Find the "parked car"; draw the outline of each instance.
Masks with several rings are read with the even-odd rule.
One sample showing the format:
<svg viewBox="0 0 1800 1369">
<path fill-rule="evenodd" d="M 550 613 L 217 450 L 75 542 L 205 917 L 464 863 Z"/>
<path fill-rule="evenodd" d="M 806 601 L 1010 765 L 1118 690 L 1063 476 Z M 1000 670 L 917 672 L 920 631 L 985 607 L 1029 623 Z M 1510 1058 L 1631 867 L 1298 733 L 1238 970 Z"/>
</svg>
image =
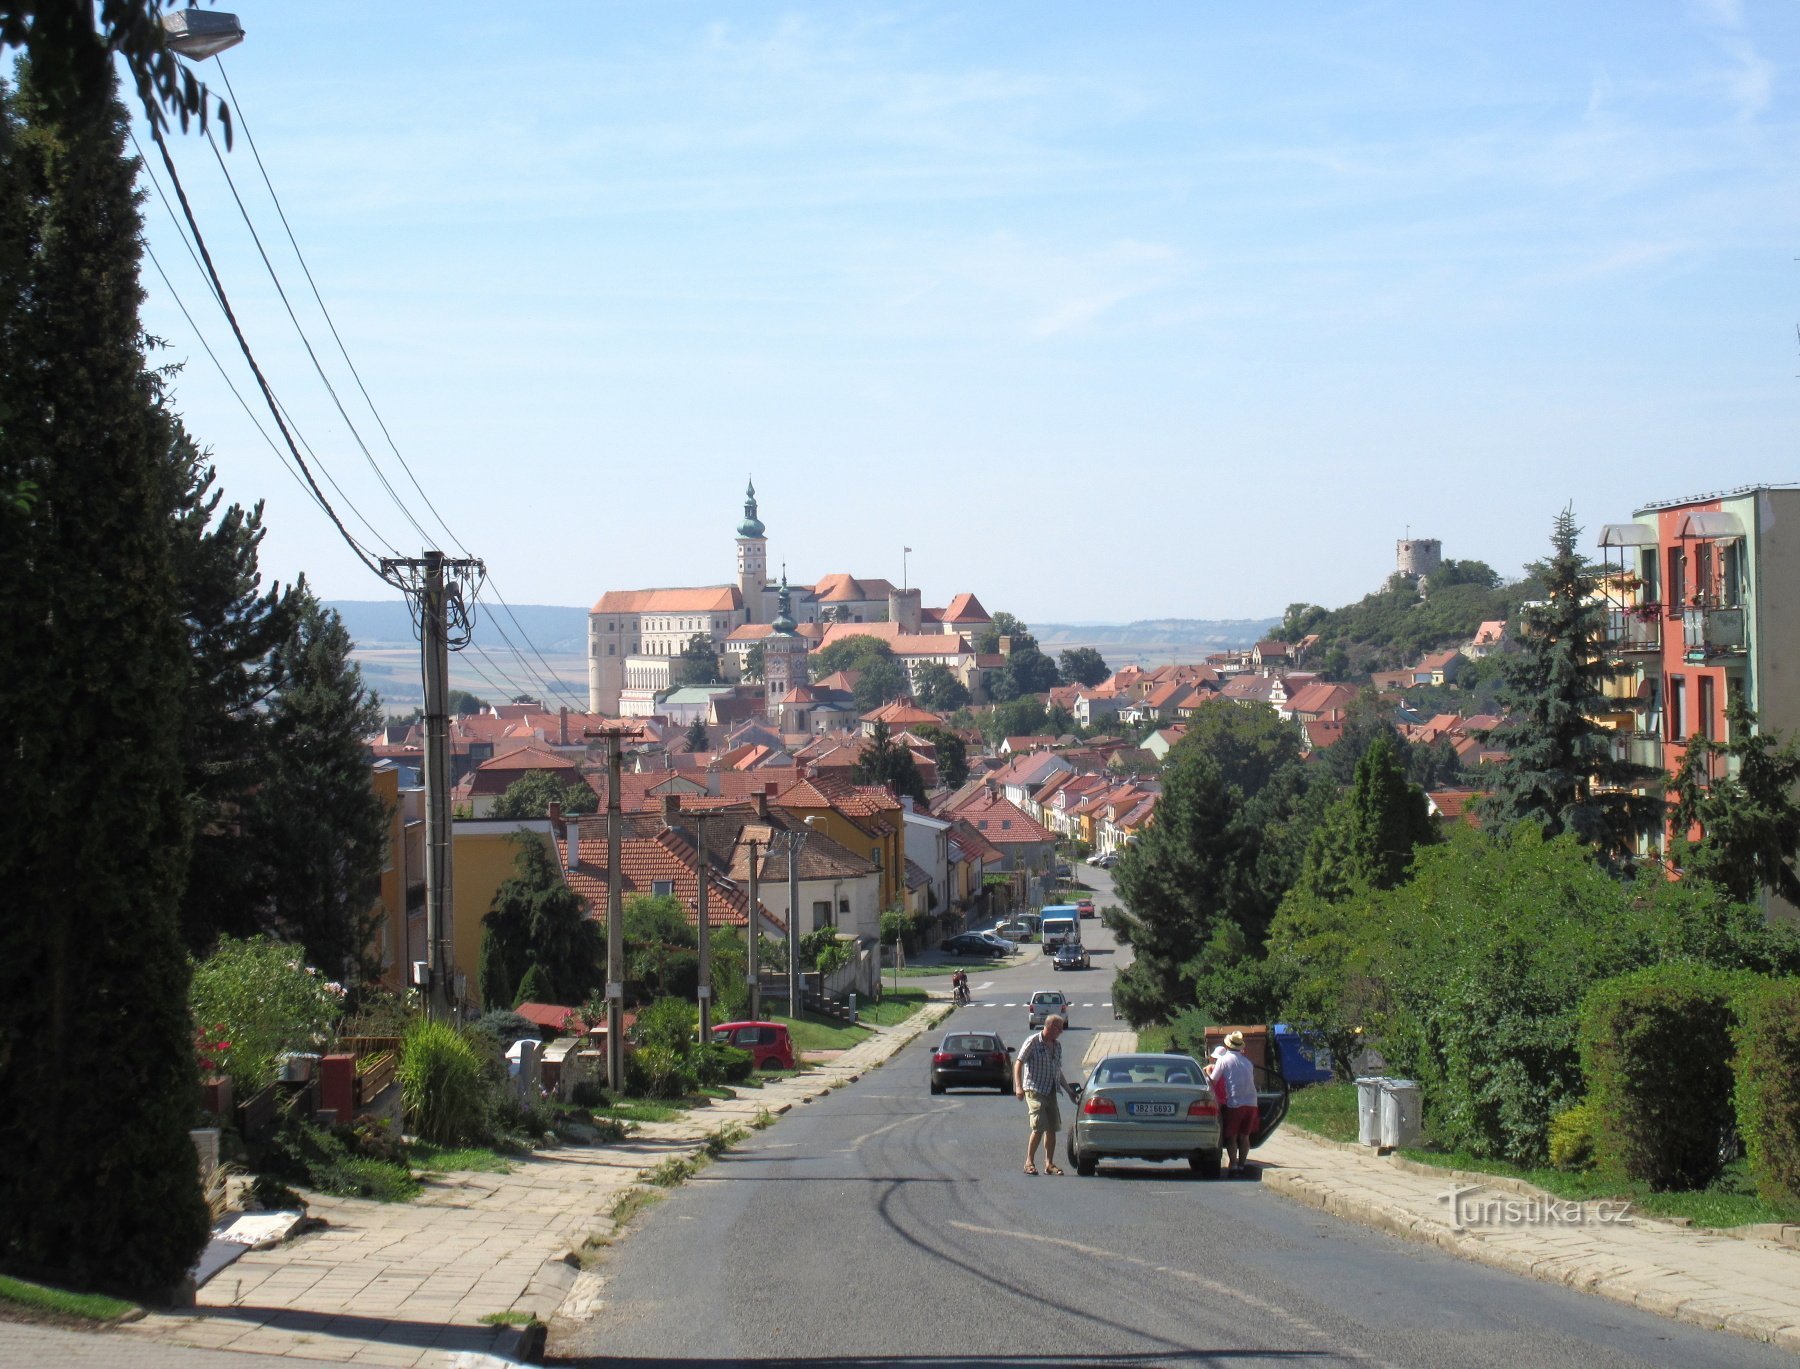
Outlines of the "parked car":
<svg viewBox="0 0 1800 1369">
<path fill-rule="evenodd" d="M 1052 874 L 1055 879 L 1065 880 L 1071 878 L 1072 874 L 1071 866 L 1066 862 L 1059 862 L 1053 867 Z"/>
<path fill-rule="evenodd" d="M 1028 1005 L 1028 1030 L 1035 1030 L 1041 1027 L 1046 1019 L 1053 1014 L 1062 1016 L 1067 1024 L 1069 1020 L 1069 1005 L 1067 996 L 1058 990 L 1040 990 L 1034 992 Z"/>
<path fill-rule="evenodd" d="M 1054 951 L 1052 959 L 1053 970 L 1078 969 L 1090 969 L 1090 957 L 1085 947 L 1080 942 L 1065 942 Z"/>
<path fill-rule="evenodd" d="M 1076 905 L 1080 919 L 1085 919 L 1095 918 L 1096 914 L 1094 902 L 1091 898 L 1084 898 L 1077 901 Z"/>
<path fill-rule="evenodd" d="M 763 1021 L 743 1021 L 715 1025 L 711 1031 L 714 1043 L 730 1045 L 749 1052 L 757 1069 L 795 1069 L 796 1059 L 789 1030 L 785 1025 Z"/>
<path fill-rule="evenodd" d="M 999 949 L 996 954 L 1003 955 L 1010 955 L 1018 949 L 1017 943 L 994 932 L 983 932 L 975 934 Z"/>
<path fill-rule="evenodd" d="M 1117 861 L 1117 854 L 1113 852 L 1103 853 L 1093 863 L 1103 869 L 1111 869 Z"/>
<path fill-rule="evenodd" d="M 998 957 L 1006 953 L 981 933 L 967 932 L 946 938 L 939 946 L 940 951 L 950 955 Z"/>
<path fill-rule="evenodd" d="M 991 1033 L 954 1032 L 947 1035 L 933 1052 L 929 1074 L 929 1085 L 931 1094 L 941 1094 L 949 1087 L 991 1087 L 1009 1095 L 1013 1090 L 1011 1052 L 998 1035 Z"/>
<path fill-rule="evenodd" d="M 1180 1054 L 1136 1054 L 1105 1057 L 1098 1063 L 1082 1087 L 1078 1108 L 1068 1139 L 1068 1163 L 1082 1176 L 1092 1176 L 1100 1159 L 1115 1157 L 1156 1160 L 1187 1159 L 1193 1171 L 1206 1178 L 1217 1178 L 1221 1171 L 1221 1122 L 1218 1105 L 1198 1060 Z"/>
<path fill-rule="evenodd" d="M 1023 944 L 1032 941 L 1036 935 L 1036 929 L 1028 922 L 1021 920 L 1012 920 L 995 924 L 994 934 L 1004 939 Z"/>
<path fill-rule="evenodd" d="M 1100 867 L 1107 858 L 1106 854 L 1101 852 L 1094 852 L 1087 857 L 1085 863 L 1091 866 Z"/>
</svg>

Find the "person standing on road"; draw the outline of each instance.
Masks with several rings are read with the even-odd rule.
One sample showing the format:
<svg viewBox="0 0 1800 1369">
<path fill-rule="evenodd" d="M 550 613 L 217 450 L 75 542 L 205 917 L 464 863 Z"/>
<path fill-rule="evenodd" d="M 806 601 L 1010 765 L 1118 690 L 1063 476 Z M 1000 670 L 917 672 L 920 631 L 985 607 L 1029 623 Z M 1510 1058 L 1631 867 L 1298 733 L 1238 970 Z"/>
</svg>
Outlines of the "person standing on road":
<svg viewBox="0 0 1800 1369">
<path fill-rule="evenodd" d="M 1233 1176 L 1248 1173 L 1248 1148 L 1260 1117 L 1254 1065 L 1243 1052 L 1244 1038 L 1242 1031 L 1233 1031 L 1226 1036 L 1222 1046 L 1215 1048 L 1208 1073 L 1213 1082 L 1223 1084 L 1222 1142 L 1229 1165 L 1228 1173 Z"/>
<path fill-rule="evenodd" d="M 1046 1017 L 1042 1030 L 1028 1038 L 1015 1057 L 1014 1070 L 1015 1094 L 1027 1102 L 1029 1133 L 1023 1173 L 1036 1175 L 1036 1152 L 1041 1139 L 1045 1148 L 1045 1173 L 1057 1176 L 1065 1172 L 1055 1164 L 1056 1135 L 1060 1129 L 1059 1093 L 1067 1089 L 1073 1097 L 1073 1086 L 1064 1079 L 1059 1039 L 1066 1024 L 1064 1016 L 1053 1014 Z"/>
</svg>

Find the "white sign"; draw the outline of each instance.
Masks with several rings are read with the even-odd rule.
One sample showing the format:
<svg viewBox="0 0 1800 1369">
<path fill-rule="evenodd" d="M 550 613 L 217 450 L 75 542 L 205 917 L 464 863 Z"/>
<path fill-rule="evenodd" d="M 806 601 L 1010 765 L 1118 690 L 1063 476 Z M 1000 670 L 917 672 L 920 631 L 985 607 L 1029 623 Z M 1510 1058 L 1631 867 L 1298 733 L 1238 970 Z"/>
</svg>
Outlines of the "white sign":
<svg viewBox="0 0 1800 1369">
<path fill-rule="evenodd" d="M 608 982 L 605 987 L 605 997 L 610 1000 L 623 1000 L 623 982 Z"/>
</svg>

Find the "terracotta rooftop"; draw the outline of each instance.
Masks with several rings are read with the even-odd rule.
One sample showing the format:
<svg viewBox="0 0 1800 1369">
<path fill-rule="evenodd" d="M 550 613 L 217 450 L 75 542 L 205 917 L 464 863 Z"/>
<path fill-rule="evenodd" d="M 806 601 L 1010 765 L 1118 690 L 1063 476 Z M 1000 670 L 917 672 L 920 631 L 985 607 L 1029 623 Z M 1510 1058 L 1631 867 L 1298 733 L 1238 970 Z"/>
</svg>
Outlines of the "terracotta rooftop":
<svg viewBox="0 0 1800 1369">
<path fill-rule="evenodd" d="M 607 591 L 590 612 L 623 614 L 664 612 L 709 613 L 742 610 L 743 602 L 738 588 L 734 585 L 681 588 Z"/>
</svg>

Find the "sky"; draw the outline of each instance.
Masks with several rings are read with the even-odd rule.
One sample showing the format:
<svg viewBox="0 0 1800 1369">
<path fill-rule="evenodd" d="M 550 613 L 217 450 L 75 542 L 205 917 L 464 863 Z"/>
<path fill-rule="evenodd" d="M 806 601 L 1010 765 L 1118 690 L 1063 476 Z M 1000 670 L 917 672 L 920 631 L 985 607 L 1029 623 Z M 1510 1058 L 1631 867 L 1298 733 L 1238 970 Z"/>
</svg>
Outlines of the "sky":
<svg viewBox="0 0 1800 1369">
<path fill-rule="evenodd" d="M 1799 477 L 1800 389 L 1800 9 L 1779 3 L 1190 4 L 387 4 L 234 0 L 248 38 L 220 59 L 240 114 L 230 174 L 349 421 L 314 372 L 208 145 L 194 132 L 171 139 L 176 162 L 239 319 L 351 530 L 378 555 L 416 556 L 427 542 L 481 557 L 509 602 L 589 605 L 606 589 L 730 582 L 745 479 L 754 476 L 773 566 L 808 584 L 832 572 L 902 580 L 939 605 L 963 589 L 1032 623 L 1276 616 L 1294 600 L 1339 606 L 1379 586 L 1408 534 L 1511 574 L 1544 552 L 1554 514 L 1570 505 L 1591 539 L 1643 503 Z M 280 464 L 203 349 L 210 344 L 247 400 L 256 391 L 156 188 L 146 187 L 147 260 L 145 322 L 180 371 L 174 403 L 215 458 L 228 499 L 267 502 L 266 575 L 305 575 L 325 599 L 392 598 Z M 241 132 L 246 125 L 361 386 L 339 356 Z M 220 62 L 196 70 L 221 90 Z"/>
</svg>

